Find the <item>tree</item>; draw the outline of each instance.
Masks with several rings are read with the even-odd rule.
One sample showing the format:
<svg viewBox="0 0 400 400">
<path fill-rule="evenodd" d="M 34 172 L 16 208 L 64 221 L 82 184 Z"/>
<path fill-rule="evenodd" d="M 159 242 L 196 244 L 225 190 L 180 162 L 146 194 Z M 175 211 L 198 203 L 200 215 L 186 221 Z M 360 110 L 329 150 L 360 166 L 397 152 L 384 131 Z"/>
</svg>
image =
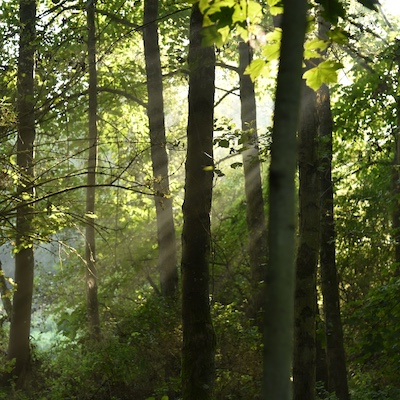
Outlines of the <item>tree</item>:
<svg viewBox="0 0 400 400">
<path fill-rule="evenodd" d="M 252 58 L 252 49 L 250 44 L 241 41 L 239 44 L 239 72 L 241 108 L 242 133 L 244 150 L 242 154 L 245 186 L 247 223 L 249 244 L 248 250 L 251 274 L 252 292 L 250 300 L 249 315 L 257 321 L 261 325 L 260 313 L 263 307 L 262 295 L 265 278 L 265 270 L 267 255 L 267 237 L 264 208 L 264 202 L 262 188 L 258 144 L 256 105 L 254 85 L 249 75 L 243 73 L 250 63 Z"/>
<path fill-rule="evenodd" d="M 178 278 L 175 230 L 173 216 L 172 199 L 169 187 L 168 156 L 166 146 L 164 115 L 162 74 L 158 38 L 158 26 L 157 22 L 158 12 L 158 0 L 146 0 L 144 7 L 144 27 L 143 34 L 147 81 L 148 98 L 147 111 L 149 122 L 153 176 L 157 225 L 158 259 L 158 268 L 160 272 L 161 292 L 164 296 L 175 296 L 177 291 Z"/>
<path fill-rule="evenodd" d="M 316 112 L 316 92 L 307 86 L 304 81 L 303 86 L 301 112 L 298 136 L 299 190 L 299 240 L 297 252 L 296 268 L 294 357 L 293 366 L 293 381 L 294 399 L 299 400 L 306 399 L 315 400 L 316 388 L 316 275 L 319 252 L 320 221 L 319 170 L 318 165 L 319 161 L 318 144 L 318 124 Z M 310 65 L 310 60 L 306 64 Z"/>
<path fill-rule="evenodd" d="M 196 3 L 192 9 L 190 25 L 189 64 L 189 111 L 187 133 L 187 151 L 185 183 L 185 194 L 183 206 L 182 259 L 182 321 L 183 337 L 182 360 L 182 395 L 184 400 L 200 400 L 212 399 L 215 369 L 214 361 L 215 339 L 210 313 L 209 294 L 210 215 L 213 177 L 213 124 L 215 57 L 213 46 L 202 46 L 202 16 Z"/>
<path fill-rule="evenodd" d="M 307 1 L 285 0 L 284 5 L 284 12 L 282 20 L 282 35 L 280 59 L 275 100 L 274 126 L 272 135 L 271 160 L 269 175 L 269 214 L 268 221 L 269 243 L 268 247 L 269 265 L 267 270 L 264 348 L 263 399 L 274 400 L 289 400 L 291 396 L 291 371 L 293 344 L 294 271 L 295 215 L 296 136 L 300 104 L 303 48 L 306 26 L 306 17 Z"/>
<path fill-rule="evenodd" d="M 97 155 L 98 138 L 97 119 L 97 78 L 96 55 L 96 38 L 95 15 L 95 7 L 94 0 L 89 0 L 86 5 L 88 37 L 87 41 L 88 57 L 89 81 L 89 88 L 88 92 L 89 100 L 89 107 L 88 114 L 89 118 L 88 135 L 88 153 L 87 176 L 86 201 L 86 221 L 85 248 L 86 291 L 88 325 L 90 334 L 93 339 L 99 340 L 101 332 L 100 327 L 100 319 L 97 293 L 98 289 L 97 279 L 98 281 L 96 262 L 95 216 L 95 206 Z"/>
<path fill-rule="evenodd" d="M 347 380 L 346 361 L 344 349 L 342 324 L 341 320 L 339 290 L 336 263 L 333 186 L 332 175 L 332 134 L 333 128 L 332 115 L 330 107 L 330 95 L 328 86 L 322 85 L 317 94 L 317 113 L 319 121 L 319 132 L 321 147 L 321 168 L 322 172 L 320 177 L 321 193 L 321 243 L 320 250 L 321 284 L 323 299 L 325 326 L 328 375 L 328 390 L 336 393 L 339 400 L 349 400 L 349 394 Z"/>
<path fill-rule="evenodd" d="M 34 266 L 33 240 L 34 234 L 32 225 L 33 219 L 33 209 L 31 201 L 34 196 L 34 153 L 35 129 L 34 65 L 35 55 L 36 21 L 36 0 L 20 0 L 19 5 L 20 31 L 17 82 L 17 162 L 20 176 L 17 191 L 17 196 L 19 203 L 16 214 L 15 267 L 15 280 L 17 287 L 13 297 L 13 302 L 8 349 L 8 358 L 15 361 L 12 376 L 17 378 L 17 385 L 22 386 L 29 370 L 30 360 L 30 337 Z"/>
</svg>

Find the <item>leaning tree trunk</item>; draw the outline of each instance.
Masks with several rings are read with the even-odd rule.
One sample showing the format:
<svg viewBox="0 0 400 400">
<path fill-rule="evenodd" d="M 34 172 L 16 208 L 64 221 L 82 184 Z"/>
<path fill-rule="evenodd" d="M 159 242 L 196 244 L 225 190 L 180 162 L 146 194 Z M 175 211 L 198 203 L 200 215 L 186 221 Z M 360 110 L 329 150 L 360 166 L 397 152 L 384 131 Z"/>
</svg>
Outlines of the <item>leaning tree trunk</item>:
<svg viewBox="0 0 400 400">
<path fill-rule="evenodd" d="M 189 64 L 189 110 L 187 134 L 187 151 L 185 189 L 183 208 L 182 259 L 182 314 L 183 338 L 182 361 L 182 400 L 212 400 L 215 370 L 215 336 L 210 313 L 209 294 L 210 213 L 211 207 L 213 175 L 213 120 L 214 98 L 215 58 L 213 47 L 202 47 L 202 16 L 196 3 L 192 9 L 190 25 Z"/>
<path fill-rule="evenodd" d="M 284 12 L 282 22 L 282 36 L 280 62 L 277 81 L 269 179 L 269 252 L 269 263 L 267 271 L 264 348 L 263 392 L 262 399 L 269 400 L 288 400 L 292 398 L 291 381 L 293 346 L 295 247 L 295 183 L 296 161 L 296 136 L 300 103 L 304 36 L 305 38 L 307 0 L 284 0 Z"/>
<path fill-rule="evenodd" d="M 249 43 L 239 42 L 239 68 L 241 113 L 243 144 L 245 149 L 242 154 L 244 173 L 245 191 L 247 207 L 246 212 L 248 235 L 248 251 L 250 264 L 252 291 L 249 304 L 248 315 L 256 321 L 257 325 L 261 326 L 262 322 L 261 314 L 263 307 L 263 284 L 265 280 L 265 275 L 267 252 L 267 238 L 264 209 L 264 204 L 258 146 L 258 140 L 256 114 L 256 103 L 254 85 L 249 75 L 244 74 L 246 67 L 250 64 L 252 57 L 252 50 Z"/>
<path fill-rule="evenodd" d="M 299 239 L 296 264 L 295 315 L 293 375 L 293 400 L 313 400 L 316 396 L 316 274 L 319 256 L 320 234 L 320 198 L 319 193 L 320 189 L 318 167 L 319 158 L 318 151 L 318 124 L 316 112 L 316 93 L 303 83 L 301 115 L 298 134 L 299 146 L 298 154 L 299 174 Z"/>
<path fill-rule="evenodd" d="M 32 222 L 33 214 L 32 205 L 28 202 L 34 198 L 34 144 L 35 136 L 34 97 L 34 61 L 36 29 L 36 0 L 21 0 L 19 4 L 20 26 L 19 53 L 17 79 L 17 105 L 18 127 L 17 150 L 17 162 L 21 175 L 17 190 L 17 197 L 19 201 L 19 206 L 17 210 L 16 225 L 15 281 L 17 288 L 14 294 L 8 350 L 8 358 L 15 361 L 12 376 L 17 378 L 17 385 L 23 386 L 25 374 L 29 371 L 30 357 L 30 333 L 34 270 L 33 231 Z"/>
<path fill-rule="evenodd" d="M 343 341 L 343 334 L 340 310 L 340 301 L 339 297 L 335 250 L 334 204 L 333 195 L 332 168 L 332 132 L 333 126 L 330 104 L 329 88 L 324 84 L 317 93 L 317 108 L 319 123 L 319 128 L 321 160 L 321 241 L 320 255 L 321 275 L 321 285 L 323 298 L 326 340 L 326 346 L 328 373 L 328 390 L 336 393 L 339 400 L 349 400 L 345 355 Z"/>
<path fill-rule="evenodd" d="M 157 224 L 158 254 L 158 266 L 160 273 L 161 293 L 165 296 L 175 296 L 177 291 L 178 276 L 177 267 L 176 239 L 173 215 L 172 200 L 169 187 L 168 158 L 166 147 L 163 98 L 163 87 L 159 45 L 158 40 L 158 27 L 157 23 L 158 11 L 158 0 L 146 0 L 144 7 L 144 29 L 143 33 L 148 95 L 147 113 L 149 122 L 153 176 L 153 181 L 155 193 L 155 201 Z"/>
<path fill-rule="evenodd" d="M 86 227 L 85 238 L 86 290 L 87 311 L 89 334 L 95 340 L 99 340 L 101 332 L 97 292 L 98 291 L 97 278 L 95 238 L 95 224 L 94 220 L 95 212 L 95 192 L 96 178 L 98 137 L 97 124 L 97 81 L 96 58 L 95 8 L 94 1 L 87 1 L 87 18 L 88 40 L 87 44 L 88 50 L 89 86 L 88 94 L 89 98 L 89 121 L 88 144 L 89 146 L 88 155 L 86 201 Z"/>
</svg>

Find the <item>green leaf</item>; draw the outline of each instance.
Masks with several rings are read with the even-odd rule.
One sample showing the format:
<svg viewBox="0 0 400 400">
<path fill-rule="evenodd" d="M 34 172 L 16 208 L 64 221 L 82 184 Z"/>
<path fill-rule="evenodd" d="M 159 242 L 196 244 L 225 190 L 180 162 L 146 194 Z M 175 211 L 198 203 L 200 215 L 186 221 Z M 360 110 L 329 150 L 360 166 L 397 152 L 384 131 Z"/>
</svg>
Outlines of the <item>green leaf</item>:
<svg viewBox="0 0 400 400">
<path fill-rule="evenodd" d="M 258 77 L 263 75 L 267 69 L 267 63 L 265 60 L 261 59 L 256 59 L 252 60 L 249 66 L 245 69 L 244 74 L 249 75 L 250 75 L 250 77 L 253 81 L 257 79 Z"/>
<path fill-rule="evenodd" d="M 318 90 L 322 84 L 337 83 L 337 71 L 344 67 L 341 63 L 329 60 L 322 62 L 315 67 L 307 71 L 303 74 L 303 78 L 305 79 L 308 86 L 314 90 Z"/>
<path fill-rule="evenodd" d="M 304 45 L 304 58 L 307 59 L 318 57 L 320 52 L 324 51 L 327 47 L 329 43 L 330 42 L 319 39 L 312 39 L 314 40 L 307 41 Z"/>
<path fill-rule="evenodd" d="M 340 45 L 344 45 L 348 43 L 349 39 L 349 34 L 339 27 L 335 27 L 334 29 L 330 30 L 327 34 L 330 39 L 334 42 Z"/>
<path fill-rule="evenodd" d="M 317 0 L 317 4 L 318 3 L 322 6 L 322 10 L 321 14 L 324 19 L 334 24 L 338 23 L 338 18 L 341 17 L 341 18 L 345 18 L 346 13 L 343 5 L 341 1 L 339 0 Z"/>
<path fill-rule="evenodd" d="M 229 140 L 225 139 L 222 139 L 218 141 L 218 143 L 219 147 L 226 148 L 230 147 L 229 146 Z"/>
<path fill-rule="evenodd" d="M 215 45 L 219 47 L 223 45 L 224 41 L 221 34 L 215 25 L 211 25 L 203 28 L 202 33 L 203 38 L 202 41 L 202 45 L 206 47 L 209 46 Z"/>
<path fill-rule="evenodd" d="M 378 9 L 379 1 L 377 0 L 356 0 L 360 3 L 371 10 L 379 12 L 378 11 L 380 10 Z"/>
<path fill-rule="evenodd" d="M 231 164 L 231 168 L 235 169 L 240 168 L 243 166 L 243 163 L 240 162 L 236 162 Z"/>
<path fill-rule="evenodd" d="M 232 26 L 233 22 L 233 21 L 232 17 L 234 13 L 234 9 L 230 7 L 222 7 L 216 12 L 212 13 L 208 12 L 209 17 L 212 22 L 216 23 L 216 24 L 218 28 L 222 28 L 226 26 Z"/>
</svg>

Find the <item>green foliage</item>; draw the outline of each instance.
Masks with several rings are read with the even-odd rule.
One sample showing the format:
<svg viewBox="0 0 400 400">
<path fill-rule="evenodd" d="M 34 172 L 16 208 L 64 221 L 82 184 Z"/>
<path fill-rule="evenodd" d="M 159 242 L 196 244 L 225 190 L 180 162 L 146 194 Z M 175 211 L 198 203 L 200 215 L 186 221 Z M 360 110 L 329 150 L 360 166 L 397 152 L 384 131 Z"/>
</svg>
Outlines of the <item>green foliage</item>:
<svg viewBox="0 0 400 400">
<path fill-rule="evenodd" d="M 315 90 L 318 90 L 322 84 L 337 83 L 337 71 L 343 68 L 343 65 L 341 63 L 329 60 L 326 60 L 317 65 L 316 67 L 312 68 L 305 72 L 303 76 L 308 86 Z"/>
<path fill-rule="evenodd" d="M 215 44 L 220 47 L 226 42 L 232 31 L 236 30 L 243 40 L 247 41 L 252 31 L 251 26 L 260 22 L 262 15 L 262 8 L 260 4 L 253 0 L 211 0 L 199 0 L 199 8 L 204 17 L 203 24 L 205 28 L 203 32 L 204 36 L 203 41 L 203 45 L 208 46 Z"/>
</svg>

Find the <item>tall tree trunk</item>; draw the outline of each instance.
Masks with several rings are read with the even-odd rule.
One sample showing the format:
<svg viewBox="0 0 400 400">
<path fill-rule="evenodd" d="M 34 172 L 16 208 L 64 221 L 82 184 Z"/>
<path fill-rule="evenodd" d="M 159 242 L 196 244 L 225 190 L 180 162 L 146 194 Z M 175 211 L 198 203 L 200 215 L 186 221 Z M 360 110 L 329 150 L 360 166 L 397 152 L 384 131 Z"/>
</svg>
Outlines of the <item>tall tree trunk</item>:
<svg viewBox="0 0 400 400">
<path fill-rule="evenodd" d="M 88 153 L 86 203 L 86 238 L 85 252 L 86 274 L 86 290 L 87 312 L 89 332 L 91 336 L 94 340 L 99 340 L 101 332 L 97 292 L 98 290 L 96 260 L 95 237 L 95 224 L 94 220 L 95 210 L 95 192 L 96 178 L 98 137 L 97 124 L 97 80 L 96 57 L 95 9 L 94 0 L 89 0 L 86 5 L 87 19 L 88 40 L 87 44 L 88 50 L 89 86 L 88 94 L 89 96 L 89 122 L 88 141 L 89 149 Z"/>
<path fill-rule="evenodd" d="M 320 198 L 319 194 L 320 186 L 318 168 L 319 157 L 318 152 L 318 124 L 316 110 L 316 93 L 303 82 L 302 104 L 299 130 L 298 134 L 299 146 L 298 156 L 299 170 L 299 240 L 296 265 L 295 316 L 293 375 L 293 400 L 313 400 L 316 396 L 316 274 L 319 255 L 320 237 Z"/>
<path fill-rule="evenodd" d="M 333 197 L 332 166 L 332 130 L 333 126 L 330 104 L 329 88 L 324 84 L 317 93 L 317 107 L 318 113 L 321 156 L 321 245 L 320 254 L 321 276 L 321 285 L 323 297 L 326 338 L 327 363 L 328 367 L 328 390 L 336 393 L 339 400 L 349 400 L 345 355 L 343 343 L 343 334 L 341 318 L 335 252 L 334 202 Z"/>
<path fill-rule="evenodd" d="M 32 206 L 27 204 L 26 198 L 32 199 L 34 195 L 34 170 L 33 166 L 35 131 L 34 102 L 34 63 L 36 28 L 36 0 L 21 0 L 19 4 L 20 26 L 19 53 L 17 79 L 17 105 L 18 127 L 17 150 L 17 164 L 21 173 L 20 182 L 17 189 L 17 196 L 21 202 L 17 210 L 16 229 L 15 280 L 18 289 L 14 292 L 8 351 L 8 358 L 16 360 L 12 376 L 17 377 L 17 384 L 22 387 L 25 375 L 29 371 L 30 354 L 30 347 L 29 342 L 30 332 L 34 269 L 33 236 L 32 220 L 33 216 Z"/>
<path fill-rule="evenodd" d="M 177 267 L 176 240 L 172 204 L 169 187 L 168 158 L 166 147 L 163 98 L 163 87 L 157 24 L 158 10 L 158 0 L 146 0 L 144 7 L 144 26 L 143 37 L 147 79 L 148 99 L 147 111 L 149 122 L 153 175 L 155 195 L 155 201 L 157 224 L 158 254 L 158 266 L 160 273 L 161 293 L 165 296 L 175 296 L 177 291 L 178 276 Z"/>
<path fill-rule="evenodd" d="M 187 149 L 185 193 L 183 208 L 182 259 L 182 312 L 183 334 L 182 365 L 182 400 L 212 400 L 215 370 L 215 336 L 210 313 L 209 294 L 210 213 L 211 208 L 213 173 L 213 121 L 214 99 L 215 57 L 214 48 L 201 46 L 202 16 L 196 3 L 192 9 L 190 24 L 189 65 L 189 112 L 187 134 Z"/>
<path fill-rule="evenodd" d="M 246 149 L 242 154 L 244 171 L 245 191 L 247 205 L 246 209 L 247 225 L 249 242 L 248 249 L 251 273 L 252 293 L 249 306 L 248 315 L 256 321 L 257 325 L 261 326 L 261 312 L 263 308 L 263 284 L 265 280 L 265 276 L 267 252 L 267 236 L 264 209 L 264 201 L 263 197 L 259 155 L 256 113 L 256 103 L 254 85 L 249 75 L 244 74 L 246 67 L 250 64 L 252 57 L 252 50 L 249 43 L 239 42 L 239 69 L 240 89 L 242 134 L 244 138 L 243 145 Z"/>
<path fill-rule="evenodd" d="M 399 203 L 400 195 L 400 96 L 397 96 L 396 102 L 397 122 L 397 127 L 394 139 L 394 156 L 392 174 L 392 187 L 393 197 L 392 228 L 392 236 L 394 243 L 394 262 L 395 266 L 394 273 L 395 277 L 400 277 L 400 207 Z M 400 83 L 400 57 L 396 57 L 396 61 L 398 66 L 398 80 Z"/>
<path fill-rule="evenodd" d="M 269 265 L 267 271 L 264 347 L 263 400 L 288 400 L 292 398 L 291 375 L 292 369 L 293 343 L 295 260 L 295 192 L 296 152 L 296 137 L 300 104 L 304 37 L 305 37 L 307 0 L 284 0 L 284 12 L 282 20 L 282 36 L 280 62 L 277 82 L 269 180 L 269 252 Z"/>
</svg>

